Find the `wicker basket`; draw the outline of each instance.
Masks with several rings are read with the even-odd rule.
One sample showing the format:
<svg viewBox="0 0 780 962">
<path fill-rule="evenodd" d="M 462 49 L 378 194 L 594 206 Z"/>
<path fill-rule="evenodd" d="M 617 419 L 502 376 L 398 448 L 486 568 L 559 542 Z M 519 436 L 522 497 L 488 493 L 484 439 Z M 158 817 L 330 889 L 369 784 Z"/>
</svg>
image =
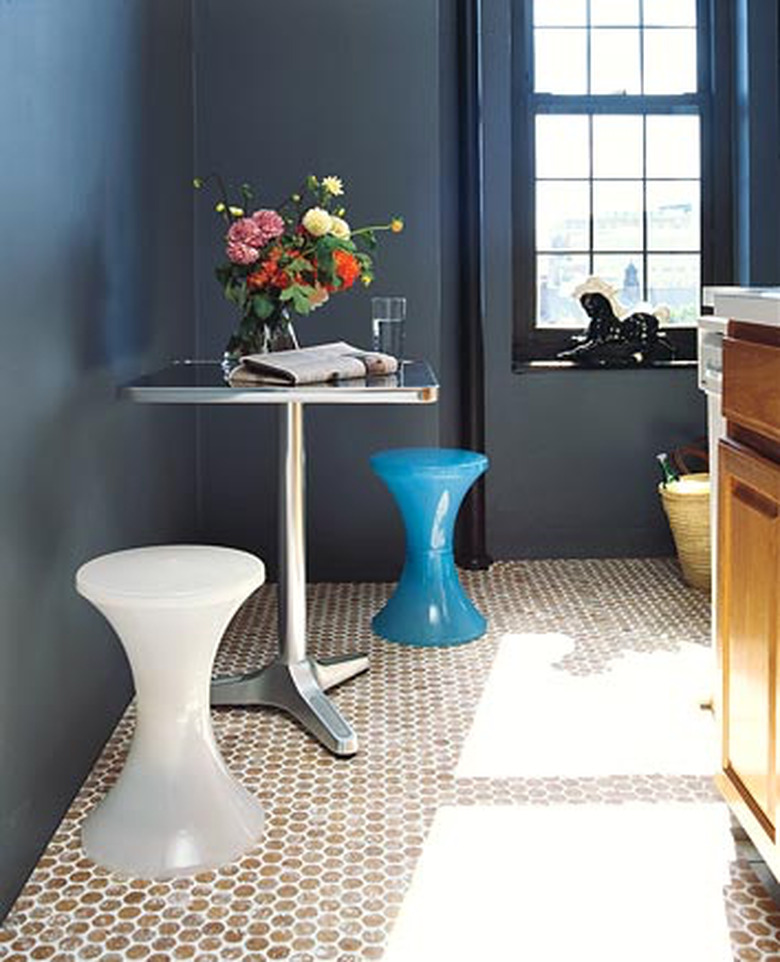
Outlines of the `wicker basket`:
<svg viewBox="0 0 780 962">
<path fill-rule="evenodd" d="M 684 580 L 694 587 L 709 590 L 711 582 L 710 549 L 709 475 L 705 473 L 683 474 L 682 481 L 707 482 L 706 486 L 697 485 L 698 490 L 688 491 L 681 489 L 673 482 L 667 487 L 659 484 L 659 490 L 664 510 L 667 516 L 675 543 Z"/>
</svg>

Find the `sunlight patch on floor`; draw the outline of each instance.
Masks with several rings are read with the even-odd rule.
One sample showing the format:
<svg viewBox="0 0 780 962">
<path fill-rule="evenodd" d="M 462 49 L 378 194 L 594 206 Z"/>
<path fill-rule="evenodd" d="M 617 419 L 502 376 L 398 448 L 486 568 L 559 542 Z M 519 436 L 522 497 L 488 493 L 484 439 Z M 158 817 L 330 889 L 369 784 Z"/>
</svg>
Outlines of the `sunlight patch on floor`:
<svg viewBox="0 0 780 962">
<path fill-rule="evenodd" d="M 479 959 L 506 962 L 571 962 L 577 960 L 620 962 L 733 962 L 722 894 L 735 853 L 724 806 L 634 803 L 618 806 L 448 807 L 438 811 L 388 946 L 383 962 L 474 962 Z"/>
<path fill-rule="evenodd" d="M 572 674 L 558 664 L 575 643 L 564 634 L 545 634 L 508 634 L 503 636 L 472 727 L 466 739 L 456 771 L 456 777 L 590 777 L 627 774 L 701 775 L 713 773 L 717 768 L 715 729 L 711 713 L 701 710 L 699 703 L 711 693 L 713 657 L 709 647 L 683 643 L 675 651 L 627 652 L 603 672 L 584 675 Z"/>
</svg>

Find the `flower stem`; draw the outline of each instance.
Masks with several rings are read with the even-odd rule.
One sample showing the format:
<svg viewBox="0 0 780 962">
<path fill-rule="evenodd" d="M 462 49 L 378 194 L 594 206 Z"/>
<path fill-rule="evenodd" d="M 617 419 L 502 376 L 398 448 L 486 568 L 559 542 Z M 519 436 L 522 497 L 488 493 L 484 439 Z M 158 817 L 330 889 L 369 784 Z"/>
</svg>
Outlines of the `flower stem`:
<svg viewBox="0 0 780 962">
<path fill-rule="evenodd" d="M 373 231 L 392 230 L 391 224 L 385 224 L 381 225 L 371 225 L 351 230 L 352 236 Z"/>
<path fill-rule="evenodd" d="M 235 218 L 233 216 L 230 209 L 230 205 L 226 186 L 221 176 L 214 171 L 201 180 L 204 187 L 208 182 L 212 180 L 216 183 L 218 192 L 221 198 L 221 202 L 224 208 L 222 212 L 224 218 L 228 224 L 231 224 Z"/>
</svg>

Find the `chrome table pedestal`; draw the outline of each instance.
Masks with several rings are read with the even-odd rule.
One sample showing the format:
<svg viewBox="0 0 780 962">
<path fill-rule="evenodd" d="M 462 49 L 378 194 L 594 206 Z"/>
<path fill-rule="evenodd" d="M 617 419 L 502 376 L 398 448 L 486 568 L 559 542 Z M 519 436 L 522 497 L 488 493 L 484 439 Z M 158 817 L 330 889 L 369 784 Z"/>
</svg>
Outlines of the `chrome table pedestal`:
<svg viewBox="0 0 780 962">
<path fill-rule="evenodd" d="M 276 707 L 292 715 L 324 745 L 337 755 L 350 755 L 357 751 L 357 738 L 351 727 L 323 692 L 369 668 L 368 655 L 363 653 L 318 660 L 307 657 L 306 642 L 305 510 L 305 468 L 303 426 L 303 403 L 289 402 L 281 407 L 279 476 L 279 537 L 280 559 L 279 600 L 279 654 L 273 662 L 260 670 L 245 675 L 217 677 L 212 684 L 212 705 L 260 705 Z"/>
<path fill-rule="evenodd" d="M 368 659 L 364 652 L 314 660 L 306 651 L 305 499 L 304 407 L 311 404 L 427 404 L 437 402 L 439 385 L 426 362 L 406 362 L 398 375 L 299 386 L 245 385 L 233 387 L 226 382 L 219 362 L 178 362 L 121 388 L 120 394 L 135 402 L 183 404 L 275 404 L 280 406 L 279 517 L 280 566 L 279 579 L 279 653 L 269 665 L 248 674 L 213 679 L 211 691 L 211 705 L 271 706 L 289 713 L 324 746 L 337 755 L 352 755 L 358 750 L 357 736 L 324 692 L 368 669 Z"/>
</svg>

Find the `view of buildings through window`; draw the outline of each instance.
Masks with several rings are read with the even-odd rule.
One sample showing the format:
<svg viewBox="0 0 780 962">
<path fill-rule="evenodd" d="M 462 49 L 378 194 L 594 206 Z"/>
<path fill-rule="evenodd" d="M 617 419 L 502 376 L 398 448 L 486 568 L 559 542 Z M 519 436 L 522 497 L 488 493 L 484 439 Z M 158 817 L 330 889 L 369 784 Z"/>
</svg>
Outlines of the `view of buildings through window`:
<svg viewBox="0 0 780 962">
<path fill-rule="evenodd" d="M 533 79 L 531 101 L 535 118 L 536 313 L 538 327 L 583 326 L 582 308 L 570 297 L 574 287 L 591 273 L 610 281 L 626 309 L 667 304 L 673 325 L 691 325 L 699 313 L 701 262 L 700 200 L 701 192 L 700 133 L 700 95 L 698 90 L 696 0 L 533 0 Z"/>
</svg>

